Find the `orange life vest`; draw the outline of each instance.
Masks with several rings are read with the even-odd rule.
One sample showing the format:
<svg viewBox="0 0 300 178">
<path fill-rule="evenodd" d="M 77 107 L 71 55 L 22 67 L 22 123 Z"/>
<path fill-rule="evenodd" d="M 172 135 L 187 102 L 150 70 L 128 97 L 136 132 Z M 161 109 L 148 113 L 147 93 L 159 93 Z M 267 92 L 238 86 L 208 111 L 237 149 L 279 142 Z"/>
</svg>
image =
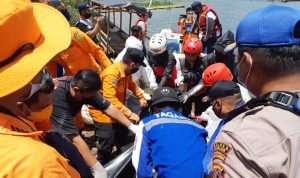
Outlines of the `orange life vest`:
<svg viewBox="0 0 300 178">
<path fill-rule="evenodd" d="M 183 45 L 185 41 L 191 38 L 198 38 L 199 31 L 198 24 L 195 22 L 194 24 L 195 19 L 191 20 L 185 19 L 182 23 L 181 34 L 183 34 L 182 43 L 181 53 L 183 53 Z M 189 33 L 187 33 L 187 25 L 190 25 L 190 29 L 191 28 Z"/>
<path fill-rule="evenodd" d="M 203 32 L 204 35 L 206 32 L 207 23 L 206 20 L 207 13 L 210 11 L 216 16 L 216 18 L 213 29 L 213 32 L 217 32 L 220 29 L 221 25 L 219 21 L 219 18 L 217 12 L 207 5 L 203 5 L 203 10 L 202 14 L 201 14 L 199 19 L 200 27 Z"/>
<path fill-rule="evenodd" d="M 195 19 L 194 21 L 194 19 L 190 20 L 187 19 L 183 20 L 181 28 L 181 33 L 184 35 L 193 34 L 197 34 L 200 32 L 197 30 L 200 30 L 196 27 L 193 26 L 197 24 L 194 24 Z"/>
</svg>

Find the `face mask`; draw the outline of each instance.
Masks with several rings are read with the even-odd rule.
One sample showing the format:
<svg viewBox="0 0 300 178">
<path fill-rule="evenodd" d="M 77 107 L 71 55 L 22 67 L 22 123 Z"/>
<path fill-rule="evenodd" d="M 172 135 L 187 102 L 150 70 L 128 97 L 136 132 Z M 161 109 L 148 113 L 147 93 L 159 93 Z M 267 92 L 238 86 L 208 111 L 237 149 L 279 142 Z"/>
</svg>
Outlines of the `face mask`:
<svg viewBox="0 0 300 178">
<path fill-rule="evenodd" d="M 212 107 L 212 109 L 217 117 L 221 118 L 222 104 L 218 111 L 217 112 L 215 107 L 218 101 L 216 102 L 215 103 Z"/>
<path fill-rule="evenodd" d="M 41 111 L 37 112 L 31 112 L 31 113 L 27 118 L 30 120 L 34 122 L 41 122 L 46 120 L 50 117 L 52 113 L 53 107 L 54 106 L 50 105 L 48 106 Z"/>
<path fill-rule="evenodd" d="M 239 69 L 241 64 L 245 58 L 245 55 L 241 60 L 236 67 L 237 77 L 238 75 L 238 82 L 246 88 L 248 88 L 246 86 L 248 79 L 250 75 L 250 73 L 252 66 L 252 59 L 251 57 L 251 62 L 250 67 L 247 74 L 246 78 L 243 83 L 240 78 L 240 76 L 239 72 L 240 74 Z"/>
<path fill-rule="evenodd" d="M 252 67 L 252 63 L 251 61 L 251 65 L 246 77 L 245 82 L 242 82 L 240 78 L 239 72 L 239 68 L 241 64 L 245 57 L 245 55 L 241 60 L 236 67 L 235 71 L 237 75 L 237 79 L 240 84 L 245 88 L 247 88 L 246 84 L 247 84 L 248 77 L 250 76 L 250 72 Z M 251 98 L 256 98 L 256 96 L 248 90 L 248 93 Z M 252 61 L 252 58 L 251 59 Z"/>
<path fill-rule="evenodd" d="M 89 13 L 87 13 L 83 16 L 87 19 L 89 19 L 91 16 L 91 14 Z"/>
<path fill-rule="evenodd" d="M 136 73 L 139 69 L 140 68 L 134 68 L 132 69 L 131 69 L 130 73 L 132 74 Z"/>
</svg>

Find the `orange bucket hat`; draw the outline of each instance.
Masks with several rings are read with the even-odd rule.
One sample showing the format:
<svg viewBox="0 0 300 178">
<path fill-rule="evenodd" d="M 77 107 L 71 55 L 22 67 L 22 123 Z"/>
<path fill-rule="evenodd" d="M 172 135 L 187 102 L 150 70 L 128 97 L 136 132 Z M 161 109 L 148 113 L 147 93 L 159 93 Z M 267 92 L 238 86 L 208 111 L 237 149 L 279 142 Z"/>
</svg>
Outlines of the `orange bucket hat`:
<svg viewBox="0 0 300 178">
<path fill-rule="evenodd" d="M 69 46 L 71 41 L 71 34 L 70 27 L 64 16 L 57 10 L 47 5 L 39 3 L 32 3 L 28 0 L 1 0 L 0 5 L 1 9 L 0 14 L 0 90 L 0 97 L 6 96 L 18 90 L 28 84 L 54 56 Z"/>
</svg>

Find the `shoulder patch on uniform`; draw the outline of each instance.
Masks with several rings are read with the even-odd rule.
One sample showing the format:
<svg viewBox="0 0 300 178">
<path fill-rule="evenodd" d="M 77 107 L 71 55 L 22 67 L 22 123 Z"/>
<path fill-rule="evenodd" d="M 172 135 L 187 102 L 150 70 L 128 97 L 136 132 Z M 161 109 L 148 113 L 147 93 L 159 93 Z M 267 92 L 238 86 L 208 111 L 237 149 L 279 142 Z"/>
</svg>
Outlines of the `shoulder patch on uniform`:
<svg viewBox="0 0 300 178">
<path fill-rule="evenodd" d="M 227 156 L 219 152 L 214 152 L 213 155 L 212 161 L 213 160 L 217 159 L 223 161 L 221 162 L 225 162 L 226 157 Z"/>
<path fill-rule="evenodd" d="M 112 81 L 113 86 L 116 86 L 118 82 L 118 81 L 115 77 Z"/>
<path fill-rule="evenodd" d="M 74 35 L 74 39 L 77 41 L 81 41 L 83 39 L 83 35 L 81 33 L 77 32 L 75 32 Z"/>
<path fill-rule="evenodd" d="M 215 144 L 214 142 L 214 146 L 213 149 L 215 153 L 217 151 L 224 154 L 227 155 L 227 154 L 231 149 L 231 147 L 227 144 L 220 142 L 216 142 Z"/>
<path fill-rule="evenodd" d="M 219 178 L 223 178 L 224 176 L 224 168 L 220 165 L 216 163 L 213 163 L 213 177 Z"/>
</svg>

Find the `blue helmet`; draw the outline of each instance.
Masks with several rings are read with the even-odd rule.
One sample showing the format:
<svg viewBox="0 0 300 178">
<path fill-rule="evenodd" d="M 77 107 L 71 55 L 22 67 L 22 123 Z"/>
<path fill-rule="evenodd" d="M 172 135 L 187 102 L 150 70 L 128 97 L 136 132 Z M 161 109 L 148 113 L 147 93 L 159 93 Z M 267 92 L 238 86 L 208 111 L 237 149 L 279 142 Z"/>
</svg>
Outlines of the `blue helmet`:
<svg viewBox="0 0 300 178">
<path fill-rule="evenodd" d="M 194 1 L 191 5 L 192 10 L 195 10 L 197 6 L 198 7 L 202 7 L 202 3 L 198 1 Z"/>
</svg>

